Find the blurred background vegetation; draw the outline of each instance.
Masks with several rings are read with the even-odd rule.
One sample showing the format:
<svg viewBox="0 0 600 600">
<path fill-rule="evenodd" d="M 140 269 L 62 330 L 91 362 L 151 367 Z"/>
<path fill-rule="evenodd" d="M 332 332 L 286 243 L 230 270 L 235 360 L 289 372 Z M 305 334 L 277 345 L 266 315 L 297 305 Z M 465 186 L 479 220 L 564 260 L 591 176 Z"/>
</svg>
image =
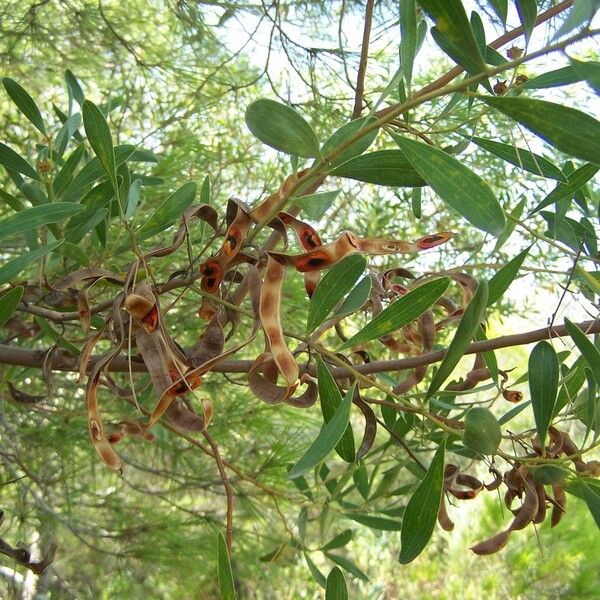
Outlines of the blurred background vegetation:
<svg viewBox="0 0 600 600">
<path fill-rule="evenodd" d="M 322 140 L 351 117 L 364 6 L 353 0 L 309 0 L 272 3 L 170 1 L 4 0 L 0 4 L 0 60 L 2 72 L 27 88 L 56 132 L 69 103 L 64 71 L 73 72 L 88 99 L 105 106 L 115 143 L 132 143 L 155 154 L 156 161 L 134 164 L 145 181 L 136 219 L 143 222 L 171 191 L 187 181 L 211 180 L 211 203 L 222 213 L 230 195 L 252 204 L 275 189 L 292 169 L 286 158 L 262 147 L 247 131 L 243 111 L 252 100 L 265 96 L 292 103 L 312 124 Z M 544 524 L 534 536 L 532 527 L 515 535 L 504 552 L 484 558 L 474 556 L 467 548 L 499 530 L 508 519 L 493 493 L 450 509 L 457 526 L 452 533 L 436 532 L 426 551 L 408 568 L 398 565 L 399 532 L 370 530 L 344 515 L 321 480 L 304 495 L 284 475 L 320 429 L 320 411 L 262 405 L 246 389 L 243 375 L 205 377 L 201 394 L 212 399 L 216 409 L 211 431 L 224 456 L 240 470 L 231 477 L 236 499 L 234 571 L 241 598 L 272 599 L 319 598 L 324 594 L 307 563 L 327 574 L 334 564 L 318 548 L 349 528 L 354 539 L 332 552 L 344 561 L 351 599 L 598 598 L 600 537 L 583 503 L 570 496 L 568 517 L 552 533 Z M 73 373 L 54 374 L 53 393 L 35 408 L 11 402 L 4 383 L 0 388 L 0 507 L 7 515 L 1 531 L 4 538 L 38 546 L 56 538 L 60 553 L 35 586 L 39 598 L 218 598 L 214 535 L 225 523 L 225 497 L 215 463 L 195 446 L 157 425 L 153 444 L 127 440 L 119 447 L 126 471 L 120 479 L 100 464 L 88 439 L 83 392 Z M 336 204 L 316 226 L 326 240 L 347 227 L 363 236 L 381 235 L 410 240 L 437 230 L 456 231 L 452 244 L 402 263 L 417 273 L 455 268 L 470 269 L 488 276 L 528 244 L 519 232 L 497 253 L 490 242 L 424 191 L 422 217 L 415 216 L 412 193 L 343 180 Z M 543 325 L 557 303 L 571 265 L 553 246 L 539 245 L 532 249 L 518 290 L 500 303 L 491 321 L 489 337 Z M 385 516 L 397 516 L 405 500 L 394 491 L 415 485 L 405 452 L 380 433 L 380 451 L 366 458 L 378 496 L 367 505 L 354 490 L 351 500 Z M 398 68 L 398 3 L 376 2 L 366 99 L 371 107 Z M 464 159 L 489 181 L 507 208 L 526 197 L 533 207 L 548 184 L 483 152 L 469 152 Z M 453 130 L 473 117 L 465 102 L 440 118 L 448 97 L 419 108 L 410 116 L 444 147 L 463 141 Z M 4 94 L 0 94 L 1 140 L 35 163 L 39 136 Z M 167 316 L 167 325 L 183 346 L 193 345 L 202 329 L 196 314 L 200 298 L 189 292 Z M 431 81 L 451 67 L 428 36 L 415 70 L 415 88 Z M 122 272 L 134 255 L 117 251 L 115 223 L 107 248 L 83 241 L 81 245 L 93 263 L 101 261 Z M 0 597 L 21 597 L 33 576 L 3 558 L 0 564 Z M 291 329 L 308 308 L 300 276 L 285 285 L 285 318 Z M 0 366 L 2 381 L 20 382 L 28 393 L 43 394 L 47 384 L 37 369 Z M 103 392 L 102 409 L 108 423 L 137 416 L 133 408 Z M 497 353 L 501 368 L 515 368 L 513 381 L 525 372 L 527 352 L 521 348 Z M 490 3 L 477 4 L 491 38 L 503 31 Z M 587 91 L 567 85 L 552 94 L 575 97 L 580 109 L 593 106 Z M 156 266 L 159 280 L 187 264 L 184 253 Z M 28 320 L 35 335 L 22 345 L 29 348 L 48 348 L 47 333 Z M 83 341 L 78 323 L 65 324 L 59 335 L 78 345 Z M 575 292 L 562 307 L 585 317 L 583 297 Z M 0 240 L 2 259 L 19 255 L 18 240 Z M 337 476 L 338 459 L 333 457 L 321 478 L 329 482 Z M 542 60 L 521 70 L 531 76 L 550 68 Z M 483 118 L 477 132 L 497 136 L 496 125 Z M 516 431 L 531 425 L 531 415 L 523 413 L 512 424 Z M 144 251 L 172 237 L 170 232 L 143 243 Z M 584 190 L 594 207 L 598 203 L 597 189 L 592 183 Z M 599 59 L 588 45 L 576 50 L 582 58 Z M 535 33 L 545 40 L 561 19 Z M 386 257 L 372 261 L 381 267 L 398 265 Z M 0 187 L 9 191 L 14 182 L 2 174 Z M 250 358 L 262 350 L 258 341 L 246 351 Z M 192 236 L 193 247 L 202 247 L 201 231 Z M 542 233 L 546 224 L 540 220 L 533 226 Z M 496 405 L 500 416 L 512 406 Z M 540 12 L 553 3 L 538 2 Z M 0 205 L 1 217 L 12 211 Z M 152 398 L 140 397 L 151 408 Z"/>
</svg>

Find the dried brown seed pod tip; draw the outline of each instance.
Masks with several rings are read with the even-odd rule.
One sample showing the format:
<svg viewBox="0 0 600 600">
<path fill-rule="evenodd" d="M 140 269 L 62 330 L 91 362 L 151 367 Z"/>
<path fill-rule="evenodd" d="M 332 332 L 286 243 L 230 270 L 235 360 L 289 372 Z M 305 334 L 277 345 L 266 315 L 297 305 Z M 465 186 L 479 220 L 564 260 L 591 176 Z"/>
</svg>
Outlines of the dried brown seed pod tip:
<svg viewBox="0 0 600 600">
<path fill-rule="evenodd" d="M 508 86 L 506 80 L 504 81 L 499 81 L 499 79 L 493 87 L 493 90 L 496 95 L 501 96 L 506 94 L 508 90 Z"/>
<path fill-rule="evenodd" d="M 522 49 L 516 46 L 513 46 L 507 50 L 507 57 L 511 60 L 516 60 L 522 57 L 523 53 Z"/>
<path fill-rule="evenodd" d="M 510 534 L 510 530 L 505 530 L 490 538 L 471 547 L 471 549 L 475 554 L 482 555 L 489 555 L 497 552 L 503 548 L 507 544 Z"/>
</svg>

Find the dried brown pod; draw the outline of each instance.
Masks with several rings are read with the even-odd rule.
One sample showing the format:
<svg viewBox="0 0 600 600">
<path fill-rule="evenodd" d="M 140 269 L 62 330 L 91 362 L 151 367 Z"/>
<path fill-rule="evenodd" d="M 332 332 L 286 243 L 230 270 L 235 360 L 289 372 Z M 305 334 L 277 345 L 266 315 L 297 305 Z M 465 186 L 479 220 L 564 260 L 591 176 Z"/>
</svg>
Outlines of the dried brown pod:
<svg viewBox="0 0 600 600">
<path fill-rule="evenodd" d="M 454 528 L 454 522 L 450 518 L 447 512 L 446 501 L 445 495 L 442 494 L 440 505 L 438 513 L 438 522 L 442 528 L 446 531 L 452 531 Z"/>
<path fill-rule="evenodd" d="M 505 547 L 509 539 L 510 534 L 510 530 L 505 530 L 486 540 L 471 547 L 471 550 L 478 555 L 490 555 L 495 553 Z"/>
</svg>

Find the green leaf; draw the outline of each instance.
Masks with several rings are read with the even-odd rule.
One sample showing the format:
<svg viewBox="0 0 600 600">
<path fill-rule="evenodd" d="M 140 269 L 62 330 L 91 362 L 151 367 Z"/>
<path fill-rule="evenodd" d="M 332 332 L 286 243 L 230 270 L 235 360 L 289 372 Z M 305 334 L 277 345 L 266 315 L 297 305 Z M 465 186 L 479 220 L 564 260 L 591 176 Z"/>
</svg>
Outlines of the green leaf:
<svg viewBox="0 0 600 600">
<path fill-rule="evenodd" d="M 70 91 L 70 92 L 79 105 L 82 106 L 85 98 L 84 93 L 76 77 L 71 70 L 67 69 L 65 72 L 65 80 Z"/>
<path fill-rule="evenodd" d="M 303 474 L 319 464 L 336 446 L 341 439 L 345 432 L 349 421 L 350 410 L 355 386 L 353 385 L 348 391 L 346 395 L 337 408 L 330 421 L 323 426 L 317 437 L 305 453 L 289 472 L 286 479 L 293 479 Z"/>
<path fill-rule="evenodd" d="M 18 154 L 8 146 L 0 142 L 0 164 L 6 168 L 12 170 L 39 181 L 40 177 L 32 166 Z"/>
<path fill-rule="evenodd" d="M 459 323 L 454 336 L 447 350 L 443 360 L 433 378 L 427 391 L 426 398 L 430 398 L 435 394 L 450 375 L 461 358 L 464 354 L 468 346 L 475 336 L 480 325 L 484 317 L 488 301 L 488 283 L 484 280 L 480 280 L 476 291 L 471 301 L 467 307 L 462 318 Z"/>
<path fill-rule="evenodd" d="M 528 80 L 521 85 L 521 89 L 545 89 L 569 85 L 581 81 L 586 78 L 572 67 L 574 66 L 567 66 L 541 74 Z"/>
<path fill-rule="evenodd" d="M 359 579 L 366 582 L 370 580 L 369 579 L 366 574 L 361 571 L 355 563 L 345 557 L 327 552 L 325 554 L 330 560 L 338 565 Z"/>
<path fill-rule="evenodd" d="M 432 535 L 436 522 L 442 495 L 445 439 L 438 448 L 427 472 L 408 502 L 404 515 L 401 533 L 401 549 L 399 559 L 400 564 L 407 564 L 413 561 L 424 549 Z"/>
<path fill-rule="evenodd" d="M 516 6 L 520 21 L 523 27 L 527 45 L 528 44 L 533 30 L 534 29 L 537 15 L 537 4 L 536 0 L 516 0 Z"/>
<path fill-rule="evenodd" d="M 598 487 L 589 485 L 583 482 L 581 486 L 582 491 L 582 495 L 587 505 L 589 510 L 592 515 L 599 529 L 600 527 L 600 490 Z"/>
<path fill-rule="evenodd" d="M 356 286 L 352 289 L 339 308 L 335 311 L 334 315 L 341 315 L 352 314 L 361 308 L 367 301 L 369 297 L 372 285 L 371 277 L 366 276 L 361 279 Z"/>
<path fill-rule="evenodd" d="M 23 254 L 15 259 L 5 262 L 0 268 L 0 285 L 4 284 L 16 277 L 24 270 L 26 266 L 44 256 L 59 247 L 63 243 L 60 239 L 59 241 L 53 242 L 28 253 Z"/>
<path fill-rule="evenodd" d="M 372 529 L 390 531 L 400 531 L 402 527 L 402 522 L 386 518 L 363 513 L 344 513 L 345 516 L 355 521 Z"/>
<path fill-rule="evenodd" d="M 138 242 L 153 236 L 163 231 L 177 221 L 189 206 L 193 203 L 197 190 L 197 186 L 195 182 L 188 182 L 181 186 L 162 203 L 148 220 L 139 228 L 135 234 L 136 239 Z"/>
<path fill-rule="evenodd" d="M 499 423 L 493 414 L 489 409 L 482 407 L 473 407 L 467 413 L 465 419 L 465 430 L 463 436 L 463 442 L 465 447 L 481 454 L 494 454 L 496 451 L 501 441 L 501 431 Z"/>
<path fill-rule="evenodd" d="M 399 4 L 400 14 L 400 30 L 401 34 L 400 47 L 400 60 L 405 82 L 408 88 L 411 84 L 413 68 L 417 45 L 417 10 L 415 0 L 404 0 Z"/>
<path fill-rule="evenodd" d="M 575 0 L 574 5 L 570 11 L 566 19 L 555 34 L 551 41 L 553 41 L 561 37 L 580 26 L 591 21 L 595 13 L 600 7 L 598 0 Z"/>
<path fill-rule="evenodd" d="M 528 372 L 530 393 L 535 422 L 542 450 L 545 446 L 545 439 L 554 411 L 557 395 L 559 372 L 559 364 L 557 356 L 552 346 L 546 341 L 541 341 L 535 346 L 530 355 Z"/>
<path fill-rule="evenodd" d="M 566 198 L 571 199 L 579 189 L 580 189 L 591 179 L 595 176 L 599 169 L 598 165 L 587 163 L 570 174 L 567 179 L 567 183 L 560 183 L 532 210 L 531 215 L 550 205 L 558 202 Z"/>
<path fill-rule="evenodd" d="M 45 204 L 25 209 L 1 221 L 0 222 L 0 238 L 9 235 L 13 235 L 48 224 L 59 222 L 66 218 L 83 211 L 85 207 L 70 203 L 56 203 L 52 204 Z"/>
<path fill-rule="evenodd" d="M 431 33 L 435 40 L 449 56 L 470 74 L 477 74 L 485 71 L 485 64 L 461 0 L 419 0 L 419 4 L 434 20 L 436 24 L 432 29 Z"/>
<path fill-rule="evenodd" d="M 503 24 L 506 24 L 508 9 L 508 0 L 488 0 L 488 2 L 492 7 L 492 8 L 497 15 L 499 17 Z"/>
<path fill-rule="evenodd" d="M 308 566 L 310 572 L 313 578 L 322 588 L 326 589 L 326 581 L 325 577 L 314 563 L 309 557 L 308 553 L 304 552 L 304 557 Z"/>
<path fill-rule="evenodd" d="M 407 159 L 403 152 L 396 150 L 382 150 L 363 155 L 350 160 L 332 170 L 330 174 L 364 182 L 392 187 L 419 187 L 427 184 Z"/>
<path fill-rule="evenodd" d="M 337 263 L 326 273 L 317 286 L 310 300 L 307 321 L 307 335 L 311 334 L 316 328 L 324 322 L 332 310 L 354 285 L 363 273 L 366 267 L 366 260 L 363 254 L 350 254 Z"/>
<path fill-rule="evenodd" d="M 325 551 L 342 547 L 349 543 L 353 537 L 353 532 L 350 528 L 337 535 L 333 538 L 327 543 L 320 548 L 320 550 Z"/>
<path fill-rule="evenodd" d="M 321 155 L 325 157 L 345 143 L 351 138 L 357 134 L 367 126 L 377 121 L 375 117 L 368 116 L 353 120 L 345 124 L 333 133 L 326 141 L 321 149 Z M 364 135 L 344 149 L 327 163 L 332 167 L 339 165 L 347 161 L 360 155 L 368 149 L 377 136 L 378 129 L 376 128 Z"/>
<path fill-rule="evenodd" d="M 85 146 L 81 143 L 69 156 L 66 160 L 63 166 L 53 181 L 53 189 L 56 196 L 60 198 L 62 194 L 70 183 L 72 181 L 74 173 L 82 158 L 85 152 Z"/>
<path fill-rule="evenodd" d="M 580 328 L 575 324 L 565 317 L 565 326 L 569 334 L 575 343 L 584 359 L 589 366 L 593 375 L 597 385 L 600 386 L 600 352 L 592 342 Z"/>
<path fill-rule="evenodd" d="M 543 485 L 550 485 L 563 480 L 572 473 L 566 468 L 556 465 L 542 465 L 540 466 L 536 466 L 533 470 L 533 478 L 536 483 Z"/>
<path fill-rule="evenodd" d="M 450 282 L 450 277 L 443 277 L 426 283 L 413 290 L 396 300 L 380 313 L 373 318 L 367 325 L 343 344 L 338 350 L 341 350 L 384 336 L 397 330 L 419 317 L 424 312 L 444 293 Z"/>
<path fill-rule="evenodd" d="M 40 112 L 35 102 L 25 89 L 22 88 L 17 82 L 10 78 L 4 77 L 2 81 L 5 88 L 10 97 L 24 115 L 43 135 L 46 135 L 46 130 L 44 122 Z"/>
<path fill-rule="evenodd" d="M 221 532 L 217 532 L 217 571 L 221 600 L 234 600 L 236 596 L 229 554 L 227 548 L 225 540 Z"/>
<path fill-rule="evenodd" d="M 342 401 L 342 397 L 337 384 L 319 355 L 317 358 L 317 375 L 319 398 L 324 421 L 326 424 L 332 419 L 337 409 Z M 354 462 L 356 454 L 352 427 L 349 422 L 345 431 L 335 448 L 339 456 L 348 463 Z"/>
<path fill-rule="evenodd" d="M 513 119 L 561 151 L 573 156 L 595 164 L 600 164 L 600 122 L 589 115 L 569 107 L 546 101 L 520 97 L 502 97 L 480 96 L 485 103 Z"/>
<path fill-rule="evenodd" d="M 116 172 L 116 165 L 114 149 L 111 135 L 109 127 L 104 116 L 100 110 L 95 104 L 88 100 L 84 100 L 82 107 L 82 114 L 86 135 L 93 150 L 116 189 L 117 185 Z"/>
<path fill-rule="evenodd" d="M 531 247 L 531 245 L 512 259 L 498 271 L 495 274 L 488 282 L 488 298 L 487 307 L 491 306 L 502 297 L 514 280 Z"/>
<path fill-rule="evenodd" d="M 290 107 L 275 101 L 267 99 L 259 99 L 248 106 L 245 116 L 246 124 L 254 136 L 264 143 L 280 151 L 305 158 L 316 157 L 319 152 L 319 143 L 313 129 L 303 117 Z"/>
<path fill-rule="evenodd" d="M 125 215 L 125 219 L 130 219 L 134 214 L 139 200 L 142 184 L 141 179 L 137 179 L 132 182 L 129 188 L 127 196 Z"/>
<path fill-rule="evenodd" d="M 495 141 L 477 137 L 472 137 L 471 140 L 480 147 L 510 163 L 531 173 L 540 176 L 566 182 L 567 178 L 563 172 L 555 165 L 550 161 L 541 155 L 533 153 L 525 149 Z"/>
<path fill-rule="evenodd" d="M 10 206 L 10 208 L 17 212 L 24 210 L 24 206 L 21 201 L 11 194 L 0 188 L 0 198 Z"/>
<path fill-rule="evenodd" d="M 66 241 L 59 247 L 59 252 L 60 254 L 69 258 L 84 267 L 88 267 L 91 265 L 89 252 L 87 252 L 77 244 Z"/>
<path fill-rule="evenodd" d="M 486 182 L 456 159 L 448 154 L 432 146 L 403 137 L 394 135 L 394 139 L 415 169 L 444 201 L 458 212 L 476 227 L 497 236 L 503 231 L 506 223 L 503 211 L 492 191 Z"/>
<path fill-rule="evenodd" d="M 97 157 L 94 157 L 84 165 L 82 169 L 77 174 L 64 193 L 63 198 L 66 201 L 78 201 L 82 195 L 82 191 L 90 184 L 106 176 L 105 170 Z M 135 149 L 134 145 L 125 144 L 114 147 L 115 157 L 115 164 L 117 168 L 127 160 L 133 153 Z M 110 184 L 114 186 L 112 180 Z M 143 180 L 143 177 L 138 177 Z"/>
<path fill-rule="evenodd" d="M 578 77 L 585 79 L 589 86 L 594 90 L 596 94 L 600 95 L 600 62 L 594 61 L 583 62 L 570 58 L 571 64 Z"/>
<path fill-rule="evenodd" d="M 0 297 L 0 327 L 1 329 L 14 312 L 19 304 L 24 292 L 24 286 L 19 286 L 11 289 L 4 293 Z"/>
<path fill-rule="evenodd" d="M 334 567 L 328 576 L 326 584 L 326 593 L 325 600 L 348 600 L 348 593 L 346 584 L 342 573 L 339 567 Z"/>
<path fill-rule="evenodd" d="M 307 215 L 310 219 L 317 220 L 321 218 L 330 207 L 336 198 L 340 191 L 339 189 L 332 191 L 315 193 L 309 195 L 297 197 L 293 199 L 294 204 L 300 207 Z"/>
</svg>

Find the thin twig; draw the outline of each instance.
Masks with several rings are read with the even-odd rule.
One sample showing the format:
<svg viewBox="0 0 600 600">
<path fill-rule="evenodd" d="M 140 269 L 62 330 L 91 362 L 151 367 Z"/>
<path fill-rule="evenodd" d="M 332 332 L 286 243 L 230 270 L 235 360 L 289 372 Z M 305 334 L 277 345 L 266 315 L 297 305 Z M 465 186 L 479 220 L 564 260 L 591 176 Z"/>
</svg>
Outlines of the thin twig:
<svg viewBox="0 0 600 600">
<path fill-rule="evenodd" d="M 354 105 L 352 116 L 353 121 L 361 116 L 364 91 L 364 83 L 366 72 L 368 57 L 370 34 L 371 32 L 374 0 L 367 0 L 366 10 L 360 61 L 357 77 L 357 81 Z"/>
</svg>

